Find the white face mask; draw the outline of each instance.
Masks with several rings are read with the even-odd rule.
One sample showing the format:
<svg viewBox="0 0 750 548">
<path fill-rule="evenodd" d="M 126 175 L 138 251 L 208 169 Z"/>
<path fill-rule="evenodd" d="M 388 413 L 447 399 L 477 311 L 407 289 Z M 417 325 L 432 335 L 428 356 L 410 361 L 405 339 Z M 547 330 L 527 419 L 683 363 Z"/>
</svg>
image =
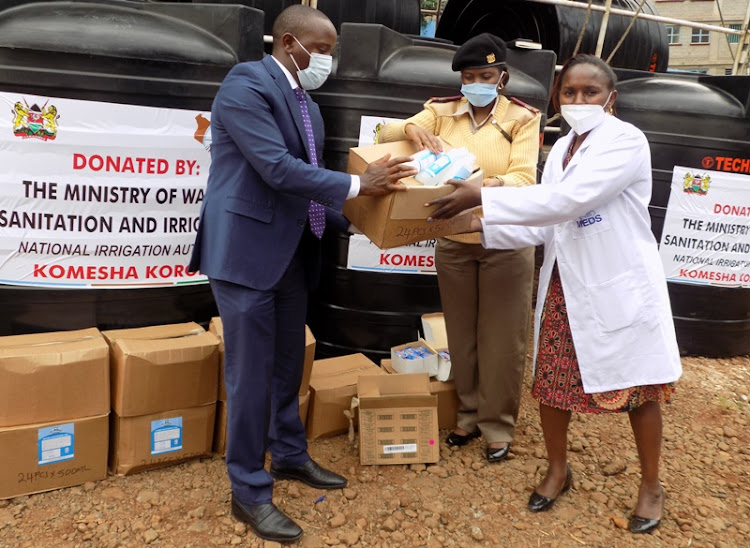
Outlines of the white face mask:
<svg viewBox="0 0 750 548">
<path fill-rule="evenodd" d="M 332 66 L 332 56 L 321 54 L 308 52 L 296 38 L 293 38 L 310 57 L 310 61 L 308 67 L 300 71 L 299 66 L 294 58 L 290 53 L 290 56 L 297 70 L 297 74 L 301 87 L 305 90 L 313 90 L 318 88 L 324 84 L 331 72 Z"/>
<path fill-rule="evenodd" d="M 596 104 L 567 104 L 561 106 L 561 115 L 577 135 L 581 135 L 590 131 L 602 123 L 605 116 L 604 106 Z M 612 92 L 609 93 L 605 105 L 609 102 Z"/>
</svg>

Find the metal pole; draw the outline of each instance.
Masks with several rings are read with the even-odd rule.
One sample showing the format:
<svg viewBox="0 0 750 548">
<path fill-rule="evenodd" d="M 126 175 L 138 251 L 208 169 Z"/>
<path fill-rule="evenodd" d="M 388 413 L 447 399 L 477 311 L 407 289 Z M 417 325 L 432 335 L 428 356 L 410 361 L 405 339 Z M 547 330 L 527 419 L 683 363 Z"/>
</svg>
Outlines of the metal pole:
<svg viewBox="0 0 750 548">
<path fill-rule="evenodd" d="M 595 53 L 597 57 L 601 58 L 604 42 L 607 30 L 609 16 L 611 11 L 612 0 L 606 0 L 605 7 L 604 15 L 603 15 L 598 37 Z"/>
<path fill-rule="evenodd" d="M 748 73 L 748 59 L 750 44 L 750 35 L 748 35 L 748 28 L 750 24 L 750 3 L 749 1 L 744 23 L 741 30 L 742 35 L 737 45 L 737 50 L 735 56 L 732 72 L 733 75 L 739 75 L 739 70 L 741 65 L 745 65 L 744 72 Z"/>
<path fill-rule="evenodd" d="M 738 35 L 742 35 L 743 31 L 739 30 L 735 30 L 719 26 L 693 22 L 688 20 L 679 19 L 647 14 L 633 12 L 633 11 L 616 8 L 611 8 L 610 13 L 616 15 L 620 15 L 628 17 L 636 17 L 641 19 L 690 27 L 728 34 Z M 587 9 L 587 4 L 568 0 L 526 0 L 531 2 L 568 7 L 579 9 Z M 597 5 L 592 5 L 590 10 L 601 12 L 605 12 L 605 7 Z"/>
</svg>

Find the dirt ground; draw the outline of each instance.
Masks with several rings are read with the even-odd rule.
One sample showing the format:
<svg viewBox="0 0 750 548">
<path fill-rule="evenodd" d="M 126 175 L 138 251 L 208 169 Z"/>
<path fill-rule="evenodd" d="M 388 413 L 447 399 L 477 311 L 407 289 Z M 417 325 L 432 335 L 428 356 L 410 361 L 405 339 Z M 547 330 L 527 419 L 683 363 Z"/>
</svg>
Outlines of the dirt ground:
<svg viewBox="0 0 750 548">
<path fill-rule="evenodd" d="M 303 527 L 306 534 L 296 546 L 375 547 L 581 547 L 661 546 L 735 548 L 750 545 L 750 357 L 728 359 L 684 358 L 684 372 L 671 406 L 666 407 L 662 480 L 666 491 L 666 513 L 661 528 L 652 535 L 635 537 L 624 529 L 635 502 L 639 475 L 634 444 L 626 416 L 574 416 L 570 434 L 570 461 L 574 476 L 573 490 L 561 496 L 549 513 L 531 514 L 526 509 L 527 497 L 545 469 L 544 449 L 536 406 L 529 396 L 528 370 L 518 429 L 509 460 L 495 464 L 485 463 L 482 439 L 456 451 L 441 446 L 442 460 L 435 466 L 360 467 L 357 452 L 345 436 L 311 442 L 310 452 L 319 462 L 347 476 L 351 482 L 344 491 L 322 492 L 297 483 L 277 482 L 274 501 Z M 148 545 L 180 548 L 231 545 L 270 548 L 279 544 L 261 541 L 228 514 L 230 491 L 223 460 L 216 457 L 125 477 L 112 477 L 97 483 L 0 502 L 0 546 L 11 548 L 135 547 Z"/>
</svg>

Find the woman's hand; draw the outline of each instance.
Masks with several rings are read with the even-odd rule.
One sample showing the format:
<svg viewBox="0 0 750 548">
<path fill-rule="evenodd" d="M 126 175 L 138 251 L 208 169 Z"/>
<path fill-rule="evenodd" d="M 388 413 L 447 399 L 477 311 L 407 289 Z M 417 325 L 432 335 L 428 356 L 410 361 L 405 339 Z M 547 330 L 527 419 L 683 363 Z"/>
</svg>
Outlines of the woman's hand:
<svg viewBox="0 0 750 548">
<path fill-rule="evenodd" d="M 445 196 L 437 198 L 424 205 L 429 206 L 438 206 L 438 209 L 427 219 L 428 221 L 451 218 L 465 210 L 481 205 L 481 188 L 472 183 L 460 180 L 449 180 L 446 184 L 454 185 L 455 189 L 453 192 Z"/>
<path fill-rule="evenodd" d="M 504 186 L 504 182 L 496 177 L 493 177 L 489 178 L 483 179 L 482 186 L 487 187 L 495 187 Z"/>
<path fill-rule="evenodd" d="M 412 141 L 417 146 L 418 150 L 428 149 L 435 154 L 439 154 L 443 151 L 441 142 L 433 133 L 413 123 L 410 123 L 405 126 L 404 132 L 408 139 Z"/>
<path fill-rule="evenodd" d="M 483 226 L 481 220 L 482 219 L 475 214 L 473 215 L 472 216 L 471 224 L 470 226 L 471 232 L 483 232 Z"/>
</svg>

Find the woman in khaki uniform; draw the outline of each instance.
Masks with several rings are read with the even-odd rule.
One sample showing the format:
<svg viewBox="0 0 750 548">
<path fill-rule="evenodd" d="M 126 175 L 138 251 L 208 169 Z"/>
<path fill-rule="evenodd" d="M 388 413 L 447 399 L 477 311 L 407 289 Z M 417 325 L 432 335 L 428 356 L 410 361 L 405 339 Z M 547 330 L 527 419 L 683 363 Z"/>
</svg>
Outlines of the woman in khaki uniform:
<svg viewBox="0 0 750 548">
<path fill-rule="evenodd" d="M 519 408 L 530 317 L 534 254 L 534 248 L 515 250 L 487 250 L 482 247 L 478 233 L 439 238 L 436 251 L 436 266 L 456 388 L 460 402 L 456 428 L 447 438 L 448 445 L 462 446 L 482 434 L 487 444 L 487 459 L 491 462 L 503 460 L 507 455 L 513 437 Z M 421 112 L 402 122 L 389 123 L 380 132 L 380 142 L 411 140 L 421 149 L 441 152 L 442 146 L 436 135 L 454 148 L 464 147 L 475 156 L 486 177 L 484 186 L 519 186 L 535 184 L 540 124 L 539 111 L 513 98 L 509 99 L 497 93 L 507 83 L 506 44 L 498 37 L 485 33 L 468 40 L 454 55 L 452 69 L 461 72 L 462 96 L 429 100 Z"/>
</svg>

